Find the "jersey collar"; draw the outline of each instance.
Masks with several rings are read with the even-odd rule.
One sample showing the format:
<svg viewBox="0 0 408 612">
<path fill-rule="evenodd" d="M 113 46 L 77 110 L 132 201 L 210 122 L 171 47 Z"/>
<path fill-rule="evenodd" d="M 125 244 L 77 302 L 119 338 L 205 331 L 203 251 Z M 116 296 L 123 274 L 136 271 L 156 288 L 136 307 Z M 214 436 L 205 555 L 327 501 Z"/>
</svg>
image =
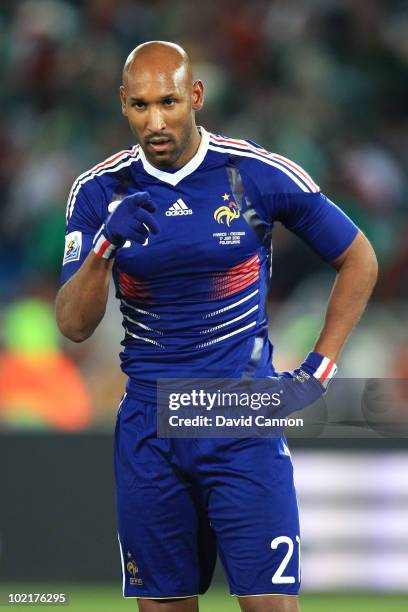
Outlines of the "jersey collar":
<svg viewBox="0 0 408 612">
<path fill-rule="evenodd" d="M 140 147 L 140 157 L 144 170 L 149 174 L 162 181 L 174 186 L 197 169 L 204 159 L 208 149 L 209 138 L 209 134 L 201 125 L 199 128 L 201 135 L 201 139 L 199 147 L 193 158 L 185 165 L 174 173 L 163 171 L 153 166 L 146 158 L 142 149 Z"/>
</svg>

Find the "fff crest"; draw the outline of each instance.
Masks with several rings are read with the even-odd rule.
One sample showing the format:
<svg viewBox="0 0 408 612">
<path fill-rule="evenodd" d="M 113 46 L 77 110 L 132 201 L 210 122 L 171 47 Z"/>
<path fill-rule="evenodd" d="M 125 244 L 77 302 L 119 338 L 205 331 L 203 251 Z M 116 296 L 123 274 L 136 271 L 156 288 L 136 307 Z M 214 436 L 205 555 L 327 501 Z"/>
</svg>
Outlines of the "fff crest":
<svg viewBox="0 0 408 612">
<path fill-rule="evenodd" d="M 214 211 L 214 219 L 220 224 L 224 224 L 224 220 L 228 228 L 232 221 L 240 217 L 240 211 L 238 205 L 232 201 L 227 204 L 219 207 Z"/>
</svg>

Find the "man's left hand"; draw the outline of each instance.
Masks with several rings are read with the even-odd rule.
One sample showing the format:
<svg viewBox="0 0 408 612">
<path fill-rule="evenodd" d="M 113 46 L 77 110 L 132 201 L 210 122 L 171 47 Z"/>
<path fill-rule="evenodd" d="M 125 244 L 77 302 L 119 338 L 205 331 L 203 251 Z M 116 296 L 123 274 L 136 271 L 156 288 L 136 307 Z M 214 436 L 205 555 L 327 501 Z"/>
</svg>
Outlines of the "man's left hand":
<svg viewBox="0 0 408 612">
<path fill-rule="evenodd" d="M 305 360 L 299 367 L 292 371 L 279 372 L 276 377 L 271 378 L 278 387 L 281 400 L 280 406 L 274 412 L 273 416 L 283 418 L 292 413 L 303 409 L 315 403 L 325 392 L 329 383 L 335 375 L 337 371 L 337 367 L 334 361 L 316 352 L 310 352 Z"/>
</svg>

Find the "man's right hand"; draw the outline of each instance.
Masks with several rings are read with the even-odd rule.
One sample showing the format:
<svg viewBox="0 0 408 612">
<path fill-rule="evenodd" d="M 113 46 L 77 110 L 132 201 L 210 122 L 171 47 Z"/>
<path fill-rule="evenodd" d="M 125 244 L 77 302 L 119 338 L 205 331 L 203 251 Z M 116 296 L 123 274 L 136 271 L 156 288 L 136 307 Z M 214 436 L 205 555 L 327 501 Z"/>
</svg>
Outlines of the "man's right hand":
<svg viewBox="0 0 408 612">
<path fill-rule="evenodd" d="M 109 259 L 113 257 L 117 249 L 123 247 L 126 241 L 130 240 L 141 244 L 145 243 L 150 233 L 157 234 L 160 228 L 156 220 L 153 215 L 157 207 L 147 192 L 138 192 L 123 199 L 121 202 L 107 218 L 102 226 L 95 236 L 94 241 L 94 252 L 105 259 Z"/>
</svg>

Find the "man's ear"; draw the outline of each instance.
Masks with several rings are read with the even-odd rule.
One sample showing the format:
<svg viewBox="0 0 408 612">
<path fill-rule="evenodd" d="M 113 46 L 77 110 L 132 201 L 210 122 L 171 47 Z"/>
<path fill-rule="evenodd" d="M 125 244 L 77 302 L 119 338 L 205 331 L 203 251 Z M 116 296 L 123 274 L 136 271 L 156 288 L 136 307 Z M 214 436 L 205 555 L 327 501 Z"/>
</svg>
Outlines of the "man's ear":
<svg viewBox="0 0 408 612">
<path fill-rule="evenodd" d="M 120 89 L 121 106 L 122 114 L 126 117 L 127 117 L 126 100 L 126 94 L 124 86 L 123 85 L 119 87 L 121 88 Z"/>
<path fill-rule="evenodd" d="M 202 109 L 204 102 L 204 88 L 203 84 L 201 80 L 198 80 L 193 83 L 192 90 L 192 108 L 195 112 Z"/>
</svg>

